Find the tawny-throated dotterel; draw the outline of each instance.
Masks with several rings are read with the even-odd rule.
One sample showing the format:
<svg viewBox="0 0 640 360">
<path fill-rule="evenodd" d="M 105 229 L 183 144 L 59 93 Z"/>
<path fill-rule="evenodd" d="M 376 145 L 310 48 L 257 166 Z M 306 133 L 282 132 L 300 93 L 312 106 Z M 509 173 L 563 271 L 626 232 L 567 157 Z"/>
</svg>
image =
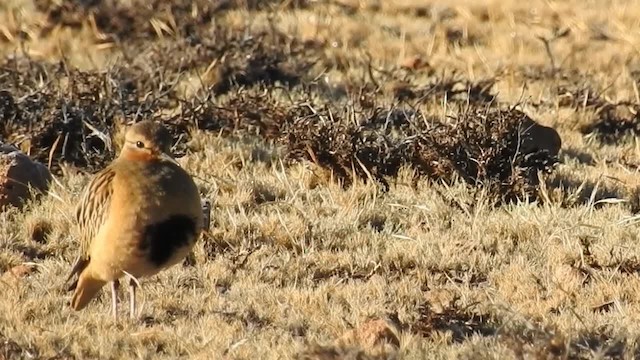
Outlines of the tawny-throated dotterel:
<svg viewBox="0 0 640 360">
<path fill-rule="evenodd" d="M 76 310 L 82 310 L 105 284 L 111 283 L 113 317 L 117 320 L 117 293 L 120 278 L 125 275 L 130 276 L 130 316 L 135 318 L 137 279 L 151 276 L 182 261 L 191 250 L 203 229 L 203 213 L 198 189 L 191 176 L 175 161 L 170 152 L 171 136 L 167 129 L 158 122 L 142 121 L 133 125 L 126 131 L 124 145 L 118 157 L 107 167 L 95 175 L 86 188 L 76 208 L 76 218 L 79 228 L 80 241 L 79 254 L 67 280 L 78 275 L 68 290 L 74 290 L 70 306 Z"/>
</svg>

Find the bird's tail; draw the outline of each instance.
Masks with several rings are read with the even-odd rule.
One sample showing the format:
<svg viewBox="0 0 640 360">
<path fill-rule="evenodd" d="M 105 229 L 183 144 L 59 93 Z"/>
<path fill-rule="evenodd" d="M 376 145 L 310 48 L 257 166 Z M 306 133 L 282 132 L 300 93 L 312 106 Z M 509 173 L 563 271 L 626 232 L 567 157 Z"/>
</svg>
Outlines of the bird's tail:
<svg viewBox="0 0 640 360">
<path fill-rule="evenodd" d="M 87 268 L 79 275 L 73 296 L 71 302 L 71 307 L 75 310 L 80 310 L 84 308 L 97 293 L 106 283 L 105 281 L 95 278 Z"/>
</svg>

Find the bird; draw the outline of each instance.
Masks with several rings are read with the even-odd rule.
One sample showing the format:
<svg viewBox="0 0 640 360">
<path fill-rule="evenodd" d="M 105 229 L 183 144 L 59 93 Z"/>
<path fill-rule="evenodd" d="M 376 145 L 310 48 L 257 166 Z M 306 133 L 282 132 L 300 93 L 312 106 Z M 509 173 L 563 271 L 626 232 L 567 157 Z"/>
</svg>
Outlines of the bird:
<svg viewBox="0 0 640 360">
<path fill-rule="evenodd" d="M 121 277 L 129 276 L 130 308 L 130 317 L 135 319 L 136 303 L 136 288 L 140 286 L 138 278 L 149 277 L 182 261 L 192 250 L 203 229 L 203 214 L 199 191 L 192 177 L 171 155 L 172 134 L 161 124 L 150 120 L 143 120 L 132 125 L 125 131 L 124 144 L 117 158 L 106 167 L 94 175 L 84 190 L 75 209 L 75 215 L 79 238 L 78 254 L 65 283 L 76 277 L 66 290 L 74 292 L 69 305 L 76 311 L 84 309 L 103 286 L 110 282 L 112 299 L 111 307 L 113 319 L 117 321 L 117 295 Z"/>
</svg>

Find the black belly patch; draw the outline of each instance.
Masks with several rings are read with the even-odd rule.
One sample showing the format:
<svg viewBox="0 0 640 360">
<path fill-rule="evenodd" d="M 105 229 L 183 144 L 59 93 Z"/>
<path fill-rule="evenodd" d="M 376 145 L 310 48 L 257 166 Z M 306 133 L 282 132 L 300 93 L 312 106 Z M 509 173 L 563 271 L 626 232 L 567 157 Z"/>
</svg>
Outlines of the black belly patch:
<svg viewBox="0 0 640 360">
<path fill-rule="evenodd" d="M 167 262 L 176 250 L 187 245 L 194 238 L 196 225 L 194 220 L 188 216 L 180 215 L 174 215 L 161 222 L 149 225 L 145 228 L 139 248 L 144 251 L 148 251 L 149 260 L 155 265 L 160 266 Z"/>
</svg>

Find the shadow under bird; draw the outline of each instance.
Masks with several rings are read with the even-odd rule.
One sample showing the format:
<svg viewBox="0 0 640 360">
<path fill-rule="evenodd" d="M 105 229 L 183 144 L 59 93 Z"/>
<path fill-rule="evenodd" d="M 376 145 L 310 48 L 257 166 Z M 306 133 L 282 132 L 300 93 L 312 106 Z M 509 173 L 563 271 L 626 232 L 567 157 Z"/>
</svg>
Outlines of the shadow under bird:
<svg viewBox="0 0 640 360">
<path fill-rule="evenodd" d="M 124 145 L 117 159 L 95 175 L 86 188 L 76 209 L 76 219 L 78 223 L 80 239 L 79 254 L 66 282 L 77 276 L 67 290 L 74 291 L 70 306 L 76 310 L 82 310 L 105 284 L 111 283 L 113 317 L 117 320 L 117 293 L 120 278 L 127 275 L 129 279 L 130 299 L 130 316 L 135 318 L 137 279 L 151 276 L 180 262 L 188 255 L 203 229 L 203 214 L 199 191 L 191 176 L 174 160 L 170 153 L 172 139 L 167 129 L 159 123 L 144 120 L 131 126 L 126 132 Z"/>
</svg>

